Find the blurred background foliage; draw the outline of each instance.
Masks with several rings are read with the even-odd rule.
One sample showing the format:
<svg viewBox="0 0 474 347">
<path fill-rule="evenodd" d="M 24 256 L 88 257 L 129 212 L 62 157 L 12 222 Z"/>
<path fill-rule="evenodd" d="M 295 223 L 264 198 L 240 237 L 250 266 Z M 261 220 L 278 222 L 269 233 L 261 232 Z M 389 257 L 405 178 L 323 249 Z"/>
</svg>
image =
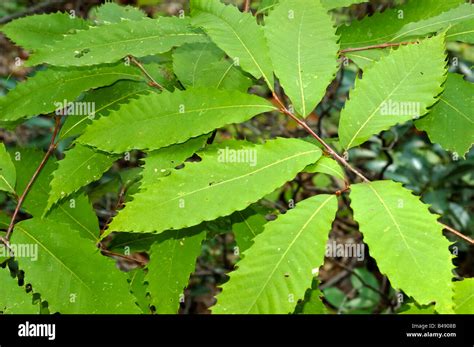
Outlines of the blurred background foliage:
<svg viewBox="0 0 474 347">
<path fill-rule="evenodd" d="M 403 124 L 383 133 L 349 152 L 350 161 L 361 169 L 370 179 L 391 179 L 402 183 L 431 205 L 431 211 L 441 215 L 441 221 L 474 238 L 474 189 L 474 153 L 472 149 L 465 160 L 442 149 L 439 145 L 431 144 L 425 133 L 419 131 L 411 124 Z M 365 260 L 341 258 L 327 258 L 319 273 L 319 282 L 313 285 L 322 291 L 325 306 L 335 313 L 383 313 L 404 311 L 406 307 L 385 276 L 378 271 L 376 263 L 371 257 L 367 246 Z M 226 273 L 232 270 L 239 257 L 232 231 L 236 227 L 231 218 L 223 218 L 209 225 L 210 237 L 205 242 L 194 273 L 191 277 L 180 313 L 206 313 L 213 302 L 219 285 L 226 281 Z M 118 161 L 99 182 L 89 185 L 87 189 L 101 223 L 105 223 L 114 211 L 118 194 L 124 184 L 129 185 L 128 194 L 134 193 L 133 185 L 143 153 L 132 151 L 130 161 Z M 343 65 L 314 114 L 307 121 L 324 138 L 336 138 L 339 115 L 360 71 L 354 63 Z M 317 193 L 331 191 L 338 187 L 334 179 L 322 174 L 300 174 L 294 181 L 268 196 L 258 204 L 259 213 L 269 221 L 286 211 L 292 204 Z M 101 0 L 1 0 L 0 5 L 0 25 L 18 17 L 30 14 L 73 10 L 78 17 L 93 18 L 94 10 Z M 215 141 L 220 141 L 232 137 L 258 142 L 275 136 L 306 137 L 305 133 L 282 115 L 272 114 L 257 117 L 243 124 L 222 129 L 217 135 Z M 24 147 L 45 148 L 49 142 L 52 120 L 46 117 L 36 117 L 14 129 L 0 129 L 0 138 L 5 143 Z M 16 63 L 18 58 L 26 59 L 29 54 L 0 35 L 0 96 L 35 72 Z M 363 243 L 363 238 L 351 216 L 349 201 L 345 198 L 331 232 L 330 239 L 342 243 Z M 336 10 L 333 14 L 336 23 L 347 23 L 397 5 L 404 4 L 404 0 L 374 0 L 370 2 Z M 119 4 L 139 7 L 151 17 L 163 15 L 177 15 L 183 10 L 188 13 L 188 0 L 116 0 Z M 474 47 L 466 44 L 449 43 L 449 62 L 457 57 L 458 65 L 450 64 L 450 70 L 464 74 L 467 79 L 474 82 Z M 474 277 L 474 249 L 450 234 L 445 234 L 453 243 L 452 247 L 457 276 Z M 261 17 L 273 0 L 253 0 L 251 10 Z M 146 248 L 138 245 L 132 251 L 136 258 L 147 260 Z M 1 210 L 12 210 L 12 204 L 0 193 Z M 250 91 L 264 96 L 268 94 L 265 87 L 257 85 Z M 137 266 L 121 262 L 118 266 L 127 271 Z M 242 8 L 243 0 L 227 1 Z M 59 148 L 60 153 L 69 143 L 64 141 Z M 118 237 L 110 246 L 121 243 Z M 307 305 L 298 311 L 306 312 Z"/>
</svg>

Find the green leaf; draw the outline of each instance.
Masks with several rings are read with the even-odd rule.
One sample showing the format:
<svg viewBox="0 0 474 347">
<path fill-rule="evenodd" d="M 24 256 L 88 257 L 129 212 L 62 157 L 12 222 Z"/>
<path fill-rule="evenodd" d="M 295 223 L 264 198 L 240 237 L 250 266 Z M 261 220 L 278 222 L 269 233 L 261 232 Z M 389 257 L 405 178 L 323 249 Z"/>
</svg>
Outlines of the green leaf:
<svg viewBox="0 0 474 347">
<path fill-rule="evenodd" d="M 62 110 L 65 106 L 70 108 L 70 102 L 72 102 L 84 91 L 95 88 L 112 84 L 118 80 L 122 79 L 133 80 L 143 80 L 140 70 L 135 67 L 129 66 L 119 63 L 119 64 L 104 66 L 68 69 L 51 67 L 46 70 L 37 72 L 35 76 L 29 78 L 26 82 L 20 84 L 5 96 L 0 98 L 0 109 L 1 119 L 5 121 L 14 121 L 26 117 L 30 117 Z M 85 105 L 81 103 L 82 111 L 73 113 L 72 117 L 81 116 L 89 105 Z"/>
<path fill-rule="evenodd" d="M 188 283 L 190 275 L 195 269 L 197 257 L 201 254 L 201 243 L 207 234 L 203 228 L 198 226 L 194 228 L 169 231 L 160 235 L 163 236 L 162 240 L 155 242 L 152 246 L 150 252 L 150 261 L 148 265 L 148 272 L 145 279 L 149 283 L 148 287 L 151 298 L 151 302 L 155 307 L 158 314 L 177 314 L 184 289 Z"/>
<path fill-rule="evenodd" d="M 180 81 L 186 88 L 199 87 L 208 87 L 213 88 L 246 91 L 252 84 L 252 80 L 244 75 L 234 64 L 225 57 L 225 53 L 211 42 L 207 43 L 201 43 L 187 44 L 177 48 L 174 52 L 173 57 L 173 69 Z"/>
<path fill-rule="evenodd" d="M 231 215 L 232 228 L 239 251 L 240 254 L 252 246 L 254 242 L 253 241 L 255 237 L 264 231 L 264 227 L 267 221 L 264 215 L 258 212 L 253 208 L 253 207 L 249 207 L 242 211 L 238 211 Z"/>
<path fill-rule="evenodd" d="M 33 286 L 48 303 L 49 310 L 53 313 L 58 312 L 65 314 L 82 313 L 95 314 L 100 313 L 119 314 L 140 312 L 129 289 L 126 274 L 120 272 L 115 266 L 112 260 L 102 256 L 93 242 L 81 237 L 79 233 L 67 225 L 53 221 L 34 218 L 16 224 L 12 237 L 12 242 L 38 247 L 38 255 L 37 259 L 25 257 L 18 259 L 19 265 L 25 272 L 25 281 Z"/>
<path fill-rule="evenodd" d="M 143 269 L 139 268 L 129 272 L 129 277 L 130 289 L 131 293 L 135 296 L 136 303 L 143 313 L 147 314 L 151 314 L 150 305 L 150 298 L 147 293 L 148 289 L 148 284 L 145 280 L 146 273 Z"/>
<path fill-rule="evenodd" d="M 18 286 L 18 279 L 11 276 L 8 268 L 0 268 L 0 311 L 4 314 L 39 314 L 40 308 L 38 304 L 33 304 L 33 297 L 31 293 L 27 293 L 25 286 Z"/>
<path fill-rule="evenodd" d="M 437 221 L 437 216 L 429 212 L 428 206 L 424 204 L 408 190 L 403 188 L 401 184 L 390 181 L 378 181 L 370 183 L 356 184 L 351 186 L 351 205 L 354 212 L 354 219 L 358 222 L 365 241 L 370 248 L 371 256 L 375 258 L 380 271 L 388 276 L 393 287 L 403 290 L 408 296 L 412 297 L 420 304 L 424 305 L 435 301 L 437 311 L 441 313 L 452 313 L 452 256 L 448 248 L 451 243 L 442 235 L 442 227 Z"/>
<path fill-rule="evenodd" d="M 318 1 L 296 0 L 284 0 L 273 10 L 266 20 L 265 33 L 269 48 L 269 53 L 272 60 L 275 72 L 285 92 L 290 98 L 297 113 L 304 117 L 309 115 L 315 108 L 324 95 L 329 84 L 333 80 L 338 68 L 337 56 L 339 48 L 338 41 L 331 17 Z"/>
<path fill-rule="evenodd" d="M 76 195 L 51 209 L 47 219 L 69 224 L 73 228 L 81 232 L 81 236 L 93 240 L 97 240 L 99 233 L 99 226 L 97 218 L 88 199 L 85 195 Z M 22 208 L 34 216 L 39 217 L 43 215 L 49 197 L 50 183 L 50 176 L 55 167 L 54 162 L 51 157 L 35 181 L 24 202 Z M 44 154 L 42 152 L 29 149 L 22 149 L 15 151 L 12 155 L 18 176 L 17 178 L 16 191 L 21 195 L 39 164 Z"/>
<path fill-rule="evenodd" d="M 15 189 L 14 189 L 16 181 L 16 170 L 14 165 L 3 143 L 0 143 L 0 191 L 4 191 L 12 193 L 15 193 Z"/>
<path fill-rule="evenodd" d="M 192 17 L 192 23 L 197 26 L 202 27 L 216 44 L 230 56 L 232 57 L 237 64 L 256 78 L 263 77 L 270 89 L 273 89 L 273 74 L 271 61 L 268 55 L 266 42 L 262 28 L 256 23 L 256 19 L 249 13 L 242 13 L 235 6 L 222 4 L 217 0 L 191 0 Z"/>
<path fill-rule="evenodd" d="M 323 173 L 340 179 L 344 181 L 346 180 L 344 171 L 340 165 L 333 159 L 329 157 L 323 156 L 314 164 L 312 164 L 305 168 L 304 172 L 313 173 Z"/>
<path fill-rule="evenodd" d="M 446 36 L 447 41 L 459 41 L 474 44 L 474 20 L 467 20 L 469 21 L 464 21 L 457 24 L 453 26 L 448 29 Z"/>
<path fill-rule="evenodd" d="M 317 281 L 313 280 L 312 287 L 306 291 L 305 297 L 303 302 L 296 307 L 295 313 L 302 314 L 328 314 L 329 312 L 322 300 L 323 293 L 319 290 Z"/>
<path fill-rule="evenodd" d="M 341 114 L 339 129 L 340 144 L 346 149 L 362 144 L 372 136 L 395 125 L 417 118 L 425 114 L 442 90 L 441 86 L 446 77 L 444 45 L 444 36 L 436 36 L 436 37 L 424 40 L 419 44 L 401 47 L 382 58 L 371 68 L 366 70 L 362 79 L 356 81 L 355 89 L 350 93 L 350 98 Z"/>
<path fill-rule="evenodd" d="M 450 27 L 459 23 L 470 22 L 474 21 L 474 5 L 466 3 L 451 9 L 436 16 L 419 21 L 415 23 L 410 23 L 404 26 L 395 36 L 390 39 L 391 43 L 402 40 L 406 40 L 413 37 L 418 37 L 432 33 L 439 32 L 444 29 Z"/>
<path fill-rule="evenodd" d="M 313 277 L 312 271 L 323 265 L 325 248 L 331 226 L 337 209 L 337 197 L 332 195 L 318 195 L 300 202 L 294 209 L 281 216 L 274 222 L 267 223 L 264 231 L 255 238 L 254 245 L 245 252 L 242 260 L 237 263 L 237 270 L 231 272 L 229 281 L 222 286 L 222 293 L 217 296 L 217 305 L 212 309 L 213 313 L 249 314 L 286 314 L 293 311 L 299 299 L 303 299 L 306 289 L 310 288 Z"/>
<path fill-rule="evenodd" d="M 406 5 L 386 10 L 381 13 L 376 13 L 359 21 L 353 21 L 350 26 L 344 25 L 337 30 L 341 37 L 341 49 L 369 46 L 389 42 L 397 42 L 404 41 L 400 38 L 394 39 L 396 36 L 418 27 L 421 31 L 423 24 L 419 25 L 418 23 L 426 19 L 437 16 L 443 13 L 459 6 L 465 2 L 464 0 L 446 0 L 442 1 L 436 0 L 423 0 L 423 2 L 415 1 L 409 1 Z M 431 29 L 426 32 L 431 34 L 439 29 L 431 30 Z M 449 20 L 443 24 L 449 27 Z M 411 29 L 405 29 L 409 24 Z"/>
<path fill-rule="evenodd" d="M 142 191 L 135 195 L 133 200 L 115 217 L 108 231 L 159 232 L 170 229 L 179 229 L 192 226 L 224 216 L 246 207 L 290 180 L 308 164 L 317 160 L 321 155 L 321 150 L 308 142 L 295 139 L 283 139 L 269 140 L 265 145 L 254 145 L 245 142 L 233 141 L 226 143 L 205 156 L 200 163 L 187 163 L 184 169 L 178 170 L 164 179 L 149 185 L 142 185 Z M 228 198 L 232 193 L 232 199 Z"/>
<path fill-rule="evenodd" d="M 184 143 L 162 148 L 148 153 L 146 158 L 144 160 L 145 163 L 144 168 L 141 174 L 142 178 L 140 181 L 141 185 L 147 186 L 146 185 L 155 183 L 162 178 L 167 176 L 172 172 L 174 168 L 182 164 L 185 160 L 189 158 L 202 147 L 204 146 L 208 136 L 204 135 L 199 137 L 190 139 Z"/>
<path fill-rule="evenodd" d="M 203 42 L 207 40 L 204 34 L 192 28 L 188 20 L 175 17 L 162 17 L 158 19 L 145 19 L 138 21 L 123 21 L 118 23 L 89 28 L 89 30 L 81 31 L 74 35 L 68 35 L 61 41 L 54 44 L 51 48 L 38 50 L 28 61 L 29 66 L 45 63 L 58 66 L 82 66 L 116 62 L 129 55 L 140 57 L 167 52 L 172 48 L 190 42 Z"/>
<path fill-rule="evenodd" d="M 7 24 L 0 29 L 6 36 L 18 45 L 30 50 L 36 50 L 48 47 L 55 43 L 55 41 L 61 41 L 65 34 L 71 34 L 79 30 L 85 30 L 89 27 L 87 21 L 76 17 L 72 17 L 66 13 L 54 13 L 52 14 L 43 14 L 23 17 L 15 20 Z"/>
<path fill-rule="evenodd" d="M 449 73 L 446 81 L 444 93 L 440 96 L 440 100 L 432 109 L 430 113 L 421 119 L 415 122 L 416 128 L 426 131 L 431 141 L 439 144 L 446 149 L 458 153 L 464 157 L 474 142 L 474 84 L 463 80 L 462 75 L 453 74 Z"/>
<path fill-rule="evenodd" d="M 88 124 L 92 123 L 92 118 L 96 119 L 100 117 L 108 115 L 113 110 L 117 110 L 121 104 L 124 104 L 137 97 L 156 90 L 144 83 L 126 80 L 121 80 L 110 86 L 92 90 L 87 93 L 82 100 L 82 102 L 93 102 L 95 106 L 95 111 L 93 115 L 76 116 L 72 117 L 67 117 L 62 127 L 59 135 L 60 139 L 79 135 L 83 133 Z"/>
<path fill-rule="evenodd" d="M 96 7 L 91 11 L 90 16 L 94 21 L 96 23 L 100 25 L 114 23 L 119 23 L 125 20 L 130 20 L 134 21 L 141 20 L 146 18 L 146 14 L 137 7 L 129 6 L 122 6 L 114 2 L 110 2 Z"/>
<path fill-rule="evenodd" d="M 100 152 L 88 147 L 76 143 L 74 147 L 65 152 L 65 158 L 58 162 L 58 168 L 53 172 L 50 184 L 51 188 L 45 212 L 49 211 L 53 204 L 76 192 L 81 188 L 86 185 L 101 178 L 102 174 L 109 169 L 118 158 L 118 156 Z"/>
<path fill-rule="evenodd" d="M 454 305 L 455 305 L 454 309 L 457 314 L 474 314 L 474 278 L 465 278 L 461 281 L 454 282 Z"/>
<path fill-rule="evenodd" d="M 96 147 L 107 152 L 120 153 L 133 149 L 152 150 L 175 144 L 184 142 L 190 138 L 205 134 L 215 129 L 231 123 L 239 123 L 249 119 L 258 114 L 277 109 L 272 104 L 263 98 L 235 91 L 212 89 L 191 89 L 186 91 L 165 92 L 158 94 L 151 94 L 132 101 L 107 117 L 102 118 L 90 125 L 78 140 L 81 143 Z M 107 137 L 102 136 L 107 133 Z"/>
</svg>

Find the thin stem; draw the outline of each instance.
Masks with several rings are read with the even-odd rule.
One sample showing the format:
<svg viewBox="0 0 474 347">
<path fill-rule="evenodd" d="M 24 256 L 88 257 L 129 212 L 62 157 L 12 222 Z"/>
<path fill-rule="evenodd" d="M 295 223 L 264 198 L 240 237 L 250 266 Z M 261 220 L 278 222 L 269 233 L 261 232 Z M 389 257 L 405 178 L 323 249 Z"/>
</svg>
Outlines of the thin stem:
<svg viewBox="0 0 474 347">
<path fill-rule="evenodd" d="M 127 188 L 128 188 L 126 184 L 124 184 L 121 188 L 118 195 L 117 203 L 115 207 L 114 211 L 116 211 L 123 206 L 123 201 Z M 102 236 L 102 235 L 105 231 L 105 230 L 108 226 L 112 220 L 113 217 L 111 215 L 106 221 L 102 229 L 100 230 L 99 235 Z"/>
<path fill-rule="evenodd" d="M 333 157 L 348 169 L 355 174 L 365 182 L 368 183 L 371 181 L 365 177 L 361 172 L 356 169 L 351 165 L 342 157 L 334 150 L 320 137 L 302 120 L 301 120 L 288 110 L 283 103 L 275 93 L 273 93 L 273 97 L 280 107 L 280 111 L 288 116 L 298 123 L 302 127 L 321 144 L 332 157 Z"/>
<path fill-rule="evenodd" d="M 350 164 L 335 151 L 320 137 L 302 120 L 301 120 L 291 112 L 289 111 L 275 92 L 273 92 L 273 97 L 276 102 L 279 106 L 279 110 L 283 113 L 291 118 L 296 122 L 302 127 L 322 145 L 331 156 L 352 172 L 362 179 L 362 181 L 366 183 L 372 182 L 367 178 L 359 171 Z M 469 243 L 474 245 L 474 241 L 451 227 L 439 222 L 445 229 L 457 236 L 463 239 Z M 349 189 L 349 185 L 346 180 L 346 187 L 344 190 L 338 191 L 339 195 Z"/>
<path fill-rule="evenodd" d="M 102 253 L 108 256 L 114 257 L 118 257 L 126 260 L 140 264 L 140 266 L 145 266 L 146 264 L 146 262 L 135 258 L 131 256 L 129 256 L 111 251 L 101 247 L 100 249 Z"/>
<path fill-rule="evenodd" d="M 141 63 L 140 61 L 139 61 L 134 57 L 130 55 L 128 56 L 131 62 L 138 67 L 147 78 L 149 81 L 151 86 L 160 89 L 158 90 L 162 90 L 164 89 L 151 75 L 144 67 Z"/>
<path fill-rule="evenodd" d="M 340 50 L 341 54 L 353 52 L 369 50 L 376 49 L 381 49 L 391 47 L 395 47 L 403 45 L 414 44 L 420 43 L 416 41 L 410 41 L 408 42 L 390 43 L 386 43 L 368 46 L 363 47 L 349 48 L 344 49 Z"/>
<path fill-rule="evenodd" d="M 474 245 L 474 240 L 456 230 L 449 226 L 444 224 L 444 223 L 439 222 L 443 227 L 445 229 L 458 237 L 463 239 L 469 243 L 473 245 Z"/>
<path fill-rule="evenodd" d="M 244 5 L 244 12 L 249 12 L 250 8 L 250 0 L 245 0 Z"/>
<path fill-rule="evenodd" d="M 3 241 L 6 245 L 5 241 L 9 242 L 14 226 L 16 218 L 27 195 L 36 179 L 37 178 L 47 162 L 49 158 L 56 148 L 57 147 L 56 138 L 58 134 L 61 127 L 61 116 L 55 116 L 55 125 L 53 133 L 48 149 L 43 158 L 27 185 L 23 192 L 19 198 L 10 222 L 7 232 Z"/>
</svg>

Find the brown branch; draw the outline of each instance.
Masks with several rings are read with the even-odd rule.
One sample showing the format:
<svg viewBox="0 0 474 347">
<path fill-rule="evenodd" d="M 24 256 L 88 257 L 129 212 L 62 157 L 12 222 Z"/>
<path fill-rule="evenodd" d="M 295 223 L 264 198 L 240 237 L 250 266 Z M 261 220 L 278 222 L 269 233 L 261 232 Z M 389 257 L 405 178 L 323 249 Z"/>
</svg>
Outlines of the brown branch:
<svg viewBox="0 0 474 347">
<path fill-rule="evenodd" d="M 386 43 L 368 46 L 363 47 L 349 48 L 340 50 L 341 54 L 353 52 L 369 50 L 376 49 L 381 49 L 391 47 L 397 47 L 403 45 L 413 44 L 417 44 L 420 42 L 415 41 L 411 41 L 409 42 L 390 43 Z"/>
<path fill-rule="evenodd" d="M 61 116 L 55 116 L 55 125 L 53 133 L 48 149 L 43 158 L 27 185 L 23 192 L 19 198 L 10 222 L 7 232 L 3 241 L 5 241 L 9 242 L 11 234 L 13 230 L 16 218 L 27 195 L 36 179 L 37 178 L 47 162 L 49 158 L 56 148 L 58 144 L 55 141 L 61 127 Z M 2 242 L 6 245 L 8 245 L 4 242 Z"/>
<path fill-rule="evenodd" d="M 290 117 L 302 127 L 321 144 L 330 155 L 338 161 L 344 166 L 360 178 L 367 183 L 371 181 L 365 177 L 361 172 L 356 169 L 351 165 L 342 157 L 334 150 L 320 137 L 302 120 L 301 120 L 287 109 L 276 93 L 273 92 L 273 96 L 280 108 L 280 111 Z"/>
<path fill-rule="evenodd" d="M 244 12 L 249 12 L 250 8 L 250 2 L 252 1 L 248 0 L 245 0 L 244 5 Z"/>
<path fill-rule="evenodd" d="M 162 90 L 164 89 L 151 75 L 144 67 L 141 63 L 141 62 L 137 60 L 134 56 L 129 55 L 128 57 L 132 63 L 138 67 L 146 77 L 149 81 L 149 84 L 153 87 L 160 89 L 158 90 Z"/>
<path fill-rule="evenodd" d="M 367 178 L 359 171 L 356 169 L 343 158 L 334 150 L 320 137 L 307 125 L 307 123 L 300 119 L 291 112 L 289 111 L 275 92 L 273 92 L 273 97 L 275 101 L 279 106 L 279 110 L 284 114 L 290 117 L 296 122 L 318 141 L 335 160 L 339 161 L 342 165 L 362 179 L 362 181 L 366 183 L 372 182 Z M 460 232 L 444 224 L 439 222 L 445 229 L 457 236 L 463 239 L 469 243 L 474 245 L 474 241 Z M 346 179 L 346 189 L 336 192 L 337 196 L 349 189 L 349 185 Z"/>
<path fill-rule="evenodd" d="M 441 224 L 443 228 L 455 235 L 463 239 L 472 245 L 474 245 L 474 240 L 465 235 L 449 226 L 443 223 L 439 222 L 439 224 Z"/>
<path fill-rule="evenodd" d="M 125 183 L 121 188 L 118 195 L 117 203 L 114 209 L 114 211 L 116 211 L 122 207 L 124 202 L 125 193 L 128 187 Z M 113 217 L 111 215 L 106 221 L 99 233 L 99 236 L 103 236 L 101 235 L 103 234 L 110 223 Z"/>
<path fill-rule="evenodd" d="M 103 247 L 101 243 L 100 245 L 100 249 L 102 253 L 108 256 L 112 257 L 116 257 L 124 259 L 128 261 L 140 264 L 140 266 L 144 266 L 147 264 L 146 262 L 135 258 L 131 256 L 129 256 L 111 251 L 104 248 Z"/>
</svg>

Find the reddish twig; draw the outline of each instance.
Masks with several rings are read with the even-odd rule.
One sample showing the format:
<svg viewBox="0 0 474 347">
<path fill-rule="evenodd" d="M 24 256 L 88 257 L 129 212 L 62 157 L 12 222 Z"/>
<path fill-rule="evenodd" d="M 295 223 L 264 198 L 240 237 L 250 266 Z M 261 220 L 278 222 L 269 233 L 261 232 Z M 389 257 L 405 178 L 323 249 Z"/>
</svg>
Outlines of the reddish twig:
<svg viewBox="0 0 474 347">
<path fill-rule="evenodd" d="M 474 245 L 474 240 L 456 230 L 449 226 L 444 224 L 444 223 L 439 222 L 439 224 L 441 224 L 443 228 L 455 235 L 462 239 L 463 239 L 472 245 Z"/>
<path fill-rule="evenodd" d="M 58 134 L 61 127 L 61 116 L 55 116 L 55 125 L 53 133 L 48 149 L 43 158 L 27 185 L 23 192 L 19 198 L 11 219 L 7 232 L 4 239 L 2 240 L 5 245 L 7 245 L 10 239 L 11 234 L 13 230 L 16 218 L 27 195 L 36 179 L 37 178 L 47 162 L 49 158 L 56 148 L 57 147 L 56 138 Z M 7 243 L 4 242 L 7 241 Z"/>
<path fill-rule="evenodd" d="M 250 8 L 250 0 L 245 0 L 244 5 L 244 12 L 249 12 Z"/>
<path fill-rule="evenodd" d="M 356 169 L 351 165 L 342 157 L 334 150 L 320 137 L 302 120 L 301 120 L 287 109 L 283 103 L 277 95 L 273 91 L 273 96 L 278 105 L 279 105 L 280 111 L 290 117 L 302 127 L 321 144 L 330 155 L 338 161 L 344 166 L 360 178 L 367 183 L 371 181 L 365 177 L 361 172 Z"/>
<path fill-rule="evenodd" d="M 276 102 L 279 106 L 280 111 L 291 118 L 296 122 L 302 127 L 322 145 L 326 150 L 335 160 L 339 161 L 342 165 L 362 179 L 362 181 L 366 183 L 372 182 L 367 178 L 359 171 L 356 169 L 343 158 L 334 150 L 320 137 L 302 120 L 289 111 L 275 92 L 273 92 L 273 97 Z M 442 223 L 440 223 L 445 229 L 457 236 L 463 239 L 471 244 L 474 244 L 474 241 L 460 232 Z M 349 189 L 347 180 L 345 189 L 336 192 L 336 195 L 340 195 Z"/>
<path fill-rule="evenodd" d="M 368 46 L 363 47 L 349 48 L 340 50 L 341 54 L 353 52 L 368 50 L 377 49 L 381 49 L 391 47 L 397 47 L 402 45 L 415 44 L 420 43 L 416 41 L 411 41 L 409 42 L 390 43 L 386 43 Z"/>
<path fill-rule="evenodd" d="M 149 84 L 153 87 L 160 89 L 158 90 L 162 90 L 165 88 L 159 84 L 136 58 L 130 55 L 128 56 L 131 62 L 139 68 L 149 81 Z"/>
</svg>

